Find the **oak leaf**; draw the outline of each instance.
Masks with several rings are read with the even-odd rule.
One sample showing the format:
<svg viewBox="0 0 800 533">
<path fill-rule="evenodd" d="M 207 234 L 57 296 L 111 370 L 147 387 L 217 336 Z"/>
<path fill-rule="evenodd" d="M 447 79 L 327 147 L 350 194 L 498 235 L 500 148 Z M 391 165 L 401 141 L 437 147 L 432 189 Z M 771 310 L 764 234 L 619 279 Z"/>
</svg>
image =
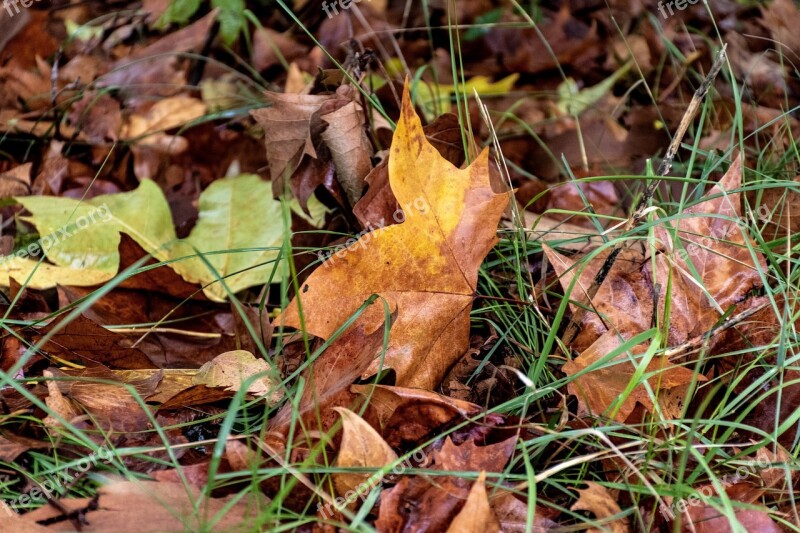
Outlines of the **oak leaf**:
<svg viewBox="0 0 800 533">
<path fill-rule="evenodd" d="M 298 328 L 303 324 L 309 333 L 327 339 L 370 296 L 377 293 L 387 300 L 399 315 L 391 333 L 385 364 L 396 371 L 398 385 L 431 389 L 438 385 L 447 370 L 468 347 L 469 317 L 476 288 L 479 265 L 496 242 L 496 228 L 508 200 L 507 196 L 493 192 L 489 182 L 488 149 L 483 152 L 467 169 L 459 169 L 443 159 L 427 140 L 406 88 L 399 123 L 394 135 L 389 163 L 390 184 L 396 198 L 405 211 L 405 221 L 367 234 L 311 275 L 301 290 L 304 318 L 301 322 L 297 298 L 284 311 L 285 324 Z M 377 321 L 369 310 L 359 320 Z M 379 369 L 373 364 L 367 375 Z"/>
</svg>

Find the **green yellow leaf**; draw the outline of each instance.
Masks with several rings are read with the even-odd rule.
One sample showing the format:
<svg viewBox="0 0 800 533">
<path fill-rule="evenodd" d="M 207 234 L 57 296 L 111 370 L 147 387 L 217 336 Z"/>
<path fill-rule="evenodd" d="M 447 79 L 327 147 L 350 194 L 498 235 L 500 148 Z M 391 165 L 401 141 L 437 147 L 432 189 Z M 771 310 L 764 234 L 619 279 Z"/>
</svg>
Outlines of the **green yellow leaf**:
<svg viewBox="0 0 800 533">
<path fill-rule="evenodd" d="M 271 185 L 254 174 L 216 180 L 200 196 L 198 222 L 186 239 L 177 239 L 167 201 L 158 186 L 147 179 L 134 191 L 97 197 L 81 202 L 68 198 L 38 197 L 19 197 L 15 199 L 32 214 L 26 220 L 35 226 L 41 237 L 39 244 L 51 264 L 38 264 L 25 250 L 0 261 L 0 284 L 8 285 L 10 277 L 39 289 L 53 287 L 57 284 L 84 286 L 102 283 L 116 275 L 119 265 L 118 247 L 121 233 L 127 234 L 159 261 L 182 259 L 168 264 L 186 280 L 204 285 L 204 293 L 214 301 L 224 301 L 227 296 L 225 286 L 216 282 L 223 277 L 229 290 L 234 293 L 251 286 L 265 283 L 277 267 L 276 281 L 286 273 L 285 264 L 275 265 L 286 231 L 280 202 L 274 199 Z M 312 196 L 308 204 L 311 215 L 305 215 L 296 201 L 289 201 L 292 211 L 317 227 L 322 224 L 327 209 Z"/>
</svg>

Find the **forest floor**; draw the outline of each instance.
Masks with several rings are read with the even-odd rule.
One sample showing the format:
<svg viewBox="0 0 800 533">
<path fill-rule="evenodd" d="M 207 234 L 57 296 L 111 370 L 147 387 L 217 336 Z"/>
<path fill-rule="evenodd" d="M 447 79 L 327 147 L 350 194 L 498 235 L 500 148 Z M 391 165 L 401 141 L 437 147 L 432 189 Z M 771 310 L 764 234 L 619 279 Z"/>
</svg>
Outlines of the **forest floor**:
<svg viewBox="0 0 800 533">
<path fill-rule="evenodd" d="M 73 1 L 5 0 L 0 8 L 0 512 L 0 532 L 335 531 L 798 531 L 800 424 L 799 254 L 794 234 L 800 228 L 799 9 L 794 2 L 600 0 L 210 0 Z"/>
</svg>

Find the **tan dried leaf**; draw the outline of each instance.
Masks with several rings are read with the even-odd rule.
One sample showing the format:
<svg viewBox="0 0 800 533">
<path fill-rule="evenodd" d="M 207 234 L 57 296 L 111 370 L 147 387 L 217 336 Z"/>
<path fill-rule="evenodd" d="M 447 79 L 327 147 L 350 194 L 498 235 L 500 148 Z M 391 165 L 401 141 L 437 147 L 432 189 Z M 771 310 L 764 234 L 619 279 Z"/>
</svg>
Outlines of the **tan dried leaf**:
<svg viewBox="0 0 800 533">
<path fill-rule="evenodd" d="M 607 520 L 614 516 L 622 513 L 621 508 L 606 488 L 594 482 L 586 481 L 587 489 L 577 489 L 579 496 L 578 501 L 573 504 L 570 509 L 574 511 L 579 510 L 589 511 L 594 514 L 598 521 L 602 521 L 605 528 L 610 528 L 613 533 L 627 533 L 631 531 L 627 518 L 621 518 L 610 521 Z M 593 528 L 588 528 L 587 533 L 599 533 L 604 530 Z"/>
<path fill-rule="evenodd" d="M 204 385 L 210 387 L 224 387 L 232 391 L 238 391 L 249 378 L 259 375 L 248 387 L 248 393 L 258 396 L 270 395 L 270 402 L 278 402 L 283 396 L 283 390 L 276 386 L 277 380 L 273 378 L 275 371 L 264 359 L 258 359 L 251 353 L 245 350 L 235 350 L 220 354 L 211 361 L 204 364 L 198 371 L 192 381 L 193 385 Z"/>
<path fill-rule="evenodd" d="M 337 407 L 334 409 L 342 416 L 343 424 L 343 434 L 340 449 L 334 465 L 338 468 L 379 468 L 397 460 L 397 455 L 373 428 L 357 414 L 345 408 Z M 381 477 L 366 473 L 339 473 L 333 474 L 334 483 L 337 493 L 341 496 L 347 498 L 353 491 L 358 492 L 363 491 L 365 483 L 370 484 L 371 477 L 377 484 Z"/>
<path fill-rule="evenodd" d="M 372 153 L 372 147 L 366 135 L 364 127 L 364 112 L 360 105 L 355 102 L 351 102 L 333 112 L 321 116 L 322 120 L 328 124 L 327 129 L 320 135 L 331 151 L 332 157 L 336 166 L 338 178 L 351 205 L 355 205 L 361 197 L 365 184 L 364 179 L 372 169 L 371 157 Z"/>
<path fill-rule="evenodd" d="M 468 498 L 462 509 L 449 526 L 447 533 L 467 533 L 471 532 L 478 533 L 499 533 L 501 530 L 498 520 L 489 504 L 485 484 L 486 474 L 483 470 L 470 490 Z"/>
</svg>

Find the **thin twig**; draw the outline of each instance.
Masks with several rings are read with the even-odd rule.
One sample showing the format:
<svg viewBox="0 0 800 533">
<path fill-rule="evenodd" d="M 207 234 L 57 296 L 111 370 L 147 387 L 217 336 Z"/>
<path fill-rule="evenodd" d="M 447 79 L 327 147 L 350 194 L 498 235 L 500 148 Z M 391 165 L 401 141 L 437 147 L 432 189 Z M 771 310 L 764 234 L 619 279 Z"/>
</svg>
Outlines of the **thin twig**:
<svg viewBox="0 0 800 533">
<path fill-rule="evenodd" d="M 725 44 L 719 52 L 710 71 L 699 88 L 695 92 L 691 101 L 680 123 L 673 139 L 658 170 L 657 175 L 646 188 L 633 213 L 624 226 L 623 233 L 627 233 L 634 227 L 639 225 L 648 212 L 648 207 L 653 196 L 663 177 L 669 172 L 682 140 L 689 126 L 692 122 L 719 71 L 724 63 L 727 44 Z M 574 338 L 578 331 L 578 326 L 582 321 L 586 311 L 611 270 L 623 248 L 629 241 L 619 240 L 615 245 L 599 270 L 592 284 L 585 295 L 568 325 L 563 338 L 564 345 L 568 345 Z"/>
</svg>

